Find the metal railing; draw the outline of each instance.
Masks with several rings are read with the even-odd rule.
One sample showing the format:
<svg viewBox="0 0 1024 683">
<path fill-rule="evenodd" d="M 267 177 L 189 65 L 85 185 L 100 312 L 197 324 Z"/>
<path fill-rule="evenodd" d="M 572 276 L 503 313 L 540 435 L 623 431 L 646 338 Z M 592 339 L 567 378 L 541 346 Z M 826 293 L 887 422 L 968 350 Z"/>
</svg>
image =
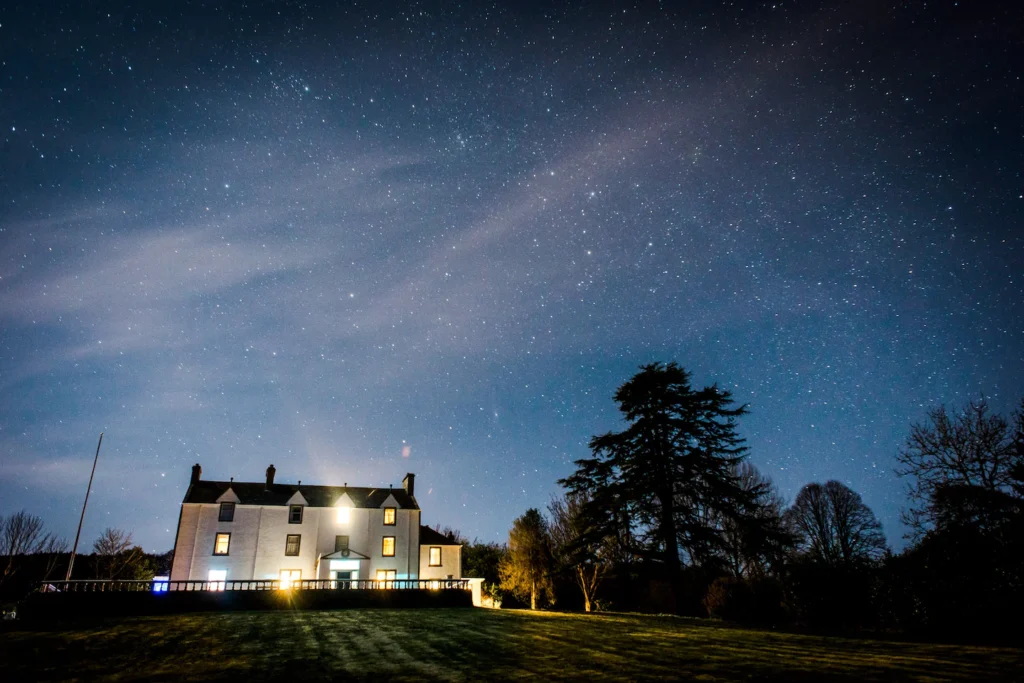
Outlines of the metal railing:
<svg viewBox="0 0 1024 683">
<path fill-rule="evenodd" d="M 300 579 L 287 581 L 268 580 L 224 580 L 220 581 L 198 580 L 179 581 L 163 580 L 79 580 L 43 582 L 39 588 L 39 592 L 62 592 L 71 593 L 94 592 L 152 592 L 156 593 L 182 591 L 256 591 L 291 590 L 470 590 L 470 581 L 466 579 L 443 579 L 425 580 L 403 579 L 378 580 L 374 579 L 338 580 L 330 579 Z"/>
</svg>

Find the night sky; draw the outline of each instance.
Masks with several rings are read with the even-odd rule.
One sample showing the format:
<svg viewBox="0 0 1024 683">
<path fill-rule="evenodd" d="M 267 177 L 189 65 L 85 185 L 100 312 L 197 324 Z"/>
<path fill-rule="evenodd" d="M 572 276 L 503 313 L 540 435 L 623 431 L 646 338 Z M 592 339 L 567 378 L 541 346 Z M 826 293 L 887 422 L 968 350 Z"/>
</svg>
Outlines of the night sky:
<svg viewBox="0 0 1024 683">
<path fill-rule="evenodd" d="M 192 463 L 202 463 L 204 478 L 259 481 L 274 462 L 279 482 L 395 486 L 414 471 L 424 523 L 449 525 L 483 541 L 505 541 L 513 517 L 546 504 L 594 434 L 622 427 L 612 393 L 644 363 L 675 360 L 693 373 L 695 385 L 718 383 L 751 409 L 739 424 L 754 463 L 791 499 L 805 483 L 837 478 L 862 494 L 896 547 L 904 545 L 899 517 L 905 484 L 892 471 L 907 430 L 932 407 L 984 396 L 1005 414 L 1024 396 L 1024 64 L 1018 3 L 771 3 L 559 4 L 553 7 L 472 3 L 266 3 L 68 3 L 4 3 L 0 26 L 0 515 L 26 509 L 72 539 L 99 433 L 106 432 L 81 543 L 86 551 L 105 526 L 126 528 L 150 552 L 170 549 Z"/>
</svg>

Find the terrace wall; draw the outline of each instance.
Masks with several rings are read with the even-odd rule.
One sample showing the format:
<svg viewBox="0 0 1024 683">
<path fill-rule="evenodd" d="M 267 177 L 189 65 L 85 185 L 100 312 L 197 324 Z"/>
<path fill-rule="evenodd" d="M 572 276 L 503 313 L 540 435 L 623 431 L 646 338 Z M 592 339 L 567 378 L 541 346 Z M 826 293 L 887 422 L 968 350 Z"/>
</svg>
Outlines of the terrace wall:
<svg viewBox="0 0 1024 683">
<path fill-rule="evenodd" d="M 262 610 L 316 610 L 358 608 L 410 608 L 473 607 L 472 590 L 459 589 L 427 590 L 361 589 L 357 590 L 208 590 L 159 592 L 141 591 L 119 592 L 37 592 L 30 595 L 19 610 L 19 618 L 29 621 L 35 621 L 104 616 L 154 615 L 194 612 Z"/>
</svg>

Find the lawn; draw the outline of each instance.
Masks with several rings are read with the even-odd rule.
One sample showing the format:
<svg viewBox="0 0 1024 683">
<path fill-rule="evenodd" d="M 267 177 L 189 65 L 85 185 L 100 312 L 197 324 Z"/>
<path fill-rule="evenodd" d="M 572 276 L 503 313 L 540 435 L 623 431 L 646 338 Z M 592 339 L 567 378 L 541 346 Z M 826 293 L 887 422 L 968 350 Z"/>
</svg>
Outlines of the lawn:
<svg viewBox="0 0 1024 683">
<path fill-rule="evenodd" d="M 665 616 L 607 614 L 589 615 L 482 609 L 354 610 L 335 611 L 214 613 L 73 622 L 46 627 L 8 626 L 0 639 L 0 681 L 138 680 L 256 681 L 441 680 L 461 681 L 576 678 L 581 680 L 666 679 L 722 681 L 963 681 L 1020 680 L 1024 673 L 1024 649 L 937 645 L 799 635 L 728 627 L 714 622 Z"/>
</svg>

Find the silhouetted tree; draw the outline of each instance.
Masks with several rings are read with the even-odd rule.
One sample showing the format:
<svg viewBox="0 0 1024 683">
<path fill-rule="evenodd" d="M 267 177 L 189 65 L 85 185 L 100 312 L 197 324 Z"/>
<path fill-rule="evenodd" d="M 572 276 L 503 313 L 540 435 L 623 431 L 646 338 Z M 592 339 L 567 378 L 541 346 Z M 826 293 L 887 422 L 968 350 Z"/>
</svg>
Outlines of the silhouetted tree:
<svg viewBox="0 0 1024 683">
<path fill-rule="evenodd" d="M 929 412 L 928 422 L 912 425 L 910 435 L 897 457 L 901 466 L 896 473 L 912 480 L 908 490 L 912 505 L 902 514 L 917 540 L 929 530 L 945 526 L 971 526 L 982 532 L 1002 523 L 1019 512 L 1024 495 L 1024 400 L 1013 416 L 1013 425 L 1000 415 L 990 413 L 986 400 L 982 399 L 969 403 L 952 417 L 943 406 Z"/>
<path fill-rule="evenodd" d="M 797 536 L 799 548 L 813 559 L 830 566 L 848 566 L 881 558 L 887 547 L 881 524 L 867 505 L 863 503 L 860 495 L 840 482 L 833 480 L 824 484 L 812 483 L 803 487 L 785 517 Z"/>
<path fill-rule="evenodd" d="M 502 591 L 500 587 L 500 576 L 499 569 L 502 559 L 507 553 L 507 547 L 495 542 L 485 543 L 475 539 L 470 543 L 463 546 L 462 556 L 463 564 L 463 576 L 478 578 L 483 578 L 482 590 L 483 594 L 497 600 L 502 599 Z"/>
<path fill-rule="evenodd" d="M 785 520 L 797 536 L 797 551 L 788 565 L 785 577 L 786 601 L 796 619 L 808 625 L 830 628 L 852 628 L 872 625 L 876 620 L 875 584 L 880 558 L 886 553 L 886 544 L 880 523 L 858 494 L 838 481 L 829 481 L 824 484 L 814 483 L 804 486 L 798 494 L 793 505 L 785 514 Z"/>
<path fill-rule="evenodd" d="M 460 531 L 449 526 L 442 527 L 440 524 L 435 524 L 432 528 L 450 541 L 455 544 L 465 545 L 469 544 L 469 540 Z"/>
<path fill-rule="evenodd" d="M 38 580 L 43 581 L 48 581 L 56 569 L 61 560 L 65 558 L 69 552 L 70 545 L 67 539 L 51 535 L 39 552 L 43 554 L 46 558 L 42 573 Z"/>
<path fill-rule="evenodd" d="M 893 617 L 906 626 L 946 635 L 958 633 L 977 637 L 986 633 L 1003 639 L 1024 632 L 1016 616 L 1024 609 L 1024 569 L 1019 558 L 1024 555 L 1024 401 L 1008 420 L 990 412 L 985 400 L 972 401 L 952 416 L 944 407 L 930 411 L 928 422 L 912 425 L 906 444 L 899 453 L 900 475 L 910 478 L 911 505 L 903 514 L 912 527 L 914 544 L 888 566 L 894 587 L 889 592 Z"/>
<path fill-rule="evenodd" d="M 58 553 L 66 550 L 66 541 L 56 538 L 44 530 L 44 520 L 23 510 L 6 517 L 0 517 L 0 552 L 4 557 L 3 571 L 0 580 L 0 585 L 18 570 L 18 558 L 25 555 L 41 553 L 49 553 L 53 558 Z"/>
<path fill-rule="evenodd" d="M 614 397 L 629 426 L 623 431 L 594 437 L 589 444 L 594 457 L 576 461 L 577 471 L 559 482 L 574 494 L 586 494 L 590 500 L 585 506 L 588 534 L 597 539 L 612 536 L 621 547 L 633 555 L 665 565 L 678 610 L 682 593 L 682 568 L 684 559 L 697 566 L 720 564 L 725 543 L 720 520 L 747 517 L 756 504 L 753 496 L 739 485 L 735 470 L 747 452 L 736 432 L 735 419 L 746 412 L 744 407 L 734 408 L 730 393 L 713 386 L 692 390 L 689 373 L 675 363 L 647 365 L 618 389 Z"/>
<path fill-rule="evenodd" d="M 510 532 L 508 551 L 502 559 L 499 568 L 502 589 L 507 590 L 523 601 L 529 596 L 531 609 L 536 609 L 539 601 L 546 599 L 550 602 L 554 602 L 553 585 L 551 580 L 552 560 L 548 527 L 546 522 L 538 510 L 531 508 L 522 516 L 516 519 Z"/>
<path fill-rule="evenodd" d="M 784 522 L 785 501 L 770 478 L 760 472 L 750 463 L 745 461 L 736 466 L 734 473 L 738 485 L 750 498 L 749 514 L 740 516 L 721 516 L 723 535 L 723 552 L 729 571 L 736 577 L 761 578 L 781 567 L 789 550 L 796 544 L 796 538 Z"/>
<path fill-rule="evenodd" d="M 570 494 L 560 497 L 553 497 L 547 508 L 551 519 L 550 534 L 556 568 L 570 573 L 583 595 L 585 612 L 592 612 L 597 589 L 612 564 L 614 552 L 614 538 L 608 537 L 597 540 L 587 532 L 587 522 L 583 507 L 587 501 L 586 494 Z"/>
<path fill-rule="evenodd" d="M 116 579 L 135 580 L 152 578 L 155 572 L 153 564 L 140 546 L 133 545 L 132 533 L 119 529 L 107 528 L 95 542 L 93 548 L 97 563 L 97 577 L 105 579 Z"/>
</svg>

